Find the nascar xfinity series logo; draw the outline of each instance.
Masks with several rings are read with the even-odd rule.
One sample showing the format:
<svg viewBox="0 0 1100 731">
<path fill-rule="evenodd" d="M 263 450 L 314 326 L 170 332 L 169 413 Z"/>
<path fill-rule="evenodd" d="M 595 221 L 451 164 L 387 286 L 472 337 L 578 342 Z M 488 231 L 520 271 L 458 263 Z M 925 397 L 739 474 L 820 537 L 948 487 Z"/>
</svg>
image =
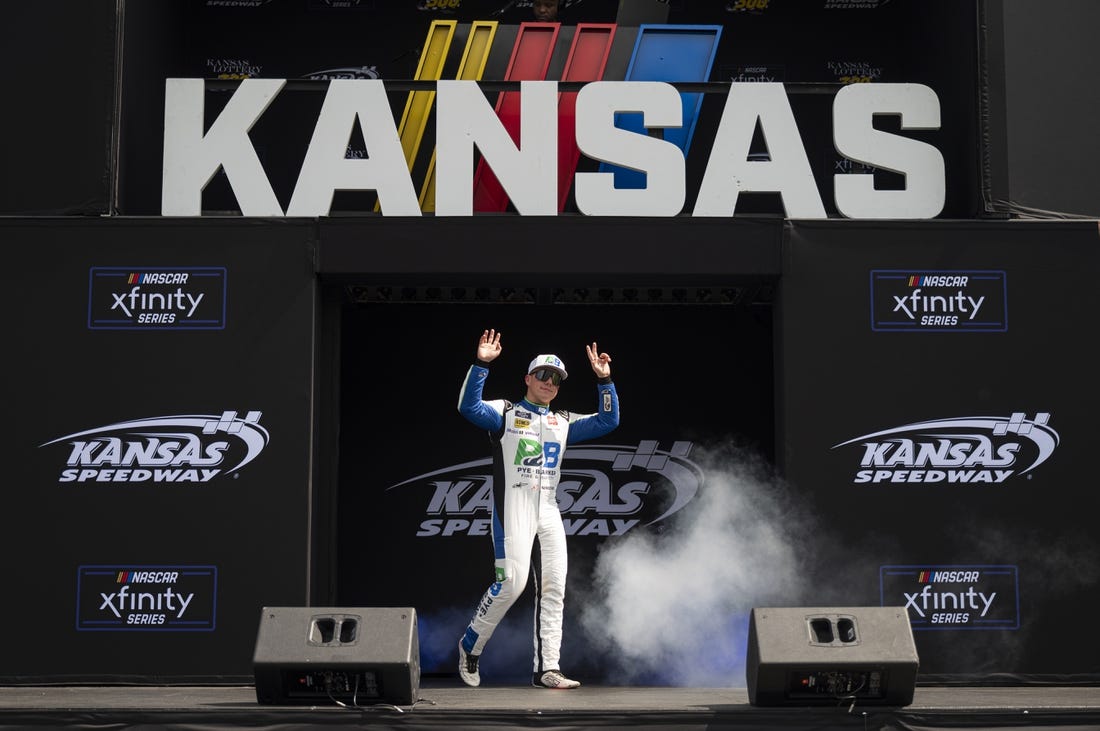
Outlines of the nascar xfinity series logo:
<svg viewBox="0 0 1100 731">
<path fill-rule="evenodd" d="M 912 331 L 1007 332 L 1007 301 L 1006 278 L 1004 271 L 926 271 L 883 270 L 871 272 L 871 290 L 872 331 Z"/>
<path fill-rule="evenodd" d="M 687 459 L 693 444 L 677 440 L 666 452 L 656 440 L 643 440 L 637 446 L 581 445 L 570 447 L 563 462 L 557 497 L 567 535 L 622 536 L 636 526 L 656 523 L 679 511 L 691 501 L 702 484 L 703 475 L 699 467 Z M 420 522 L 416 536 L 491 535 L 492 486 L 492 462 L 487 458 L 453 466 L 416 476 L 388 488 L 426 487 L 427 500 L 424 519 Z"/>
<path fill-rule="evenodd" d="M 1026 419 L 1024 413 L 1014 413 L 1007 417 L 971 416 L 918 422 L 857 437 L 835 445 L 832 449 L 859 445 L 862 451 L 853 483 L 1003 483 L 1011 477 L 1029 472 L 1047 460 L 1059 444 L 1059 434 L 1049 427 L 1050 413 L 1037 413 L 1033 419 Z"/>
<path fill-rule="evenodd" d="M 88 329 L 179 329 L 196 330 L 225 329 L 226 269 L 221 267 L 159 268 L 151 269 L 110 267 L 91 267 L 89 277 Z"/>
<path fill-rule="evenodd" d="M 219 415 L 186 415 L 155 417 L 122 422 L 59 437 L 39 446 L 67 444 L 68 454 L 58 482 L 120 482 L 137 483 L 152 482 L 205 483 L 222 474 L 237 471 L 256 458 L 268 443 L 270 434 L 258 424 L 262 411 L 250 411 L 241 419 L 234 410 Z"/>
<path fill-rule="evenodd" d="M 217 569 L 213 566 L 79 566 L 77 578 L 77 631 L 211 631 L 215 629 Z"/>
<path fill-rule="evenodd" d="M 1020 625 L 1017 566 L 882 566 L 880 570 L 881 606 L 906 606 L 913 630 L 991 630 L 1018 629 Z"/>
</svg>

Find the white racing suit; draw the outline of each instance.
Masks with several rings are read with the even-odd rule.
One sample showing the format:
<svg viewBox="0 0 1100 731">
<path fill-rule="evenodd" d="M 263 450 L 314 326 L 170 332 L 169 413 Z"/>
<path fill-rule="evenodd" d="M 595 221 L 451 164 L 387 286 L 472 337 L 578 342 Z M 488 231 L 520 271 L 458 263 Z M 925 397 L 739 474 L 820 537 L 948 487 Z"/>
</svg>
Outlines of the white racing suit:
<svg viewBox="0 0 1100 731">
<path fill-rule="evenodd" d="M 482 401 L 482 390 L 489 369 L 475 364 L 469 370 L 461 388 L 458 409 L 468 420 L 489 432 L 493 447 L 493 507 L 491 527 L 495 559 L 495 579 L 483 596 L 461 641 L 466 653 L 479 656 L 498 624 L 526 586 L 535 536 L 540 541 L 541 565 L 535 567 L 534 674 L 559 669 L 567 563 L 566 536 L 556 497 L 565 445 L 603 436 L 618 426 L 619 412 L 616 390 L 610 378 L 599 379 L 597 413 L 584 415 L 555 410 L 523 400 L 515 404 L 502 400 Z"/>
</svg>

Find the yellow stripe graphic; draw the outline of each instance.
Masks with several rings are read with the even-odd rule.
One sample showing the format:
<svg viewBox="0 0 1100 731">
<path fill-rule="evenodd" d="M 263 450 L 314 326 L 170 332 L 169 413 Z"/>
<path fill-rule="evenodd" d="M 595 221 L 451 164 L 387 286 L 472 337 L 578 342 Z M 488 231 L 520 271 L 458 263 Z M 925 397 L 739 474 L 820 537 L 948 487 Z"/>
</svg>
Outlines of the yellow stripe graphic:
<svg viewBox="0 0 1100 731">
<path fill-rule="evenodd" d="M 398 128 L 401 145 L 408 167 L 411 173 L 417 152 L 421 144 L 436 92 L 432 89 L 423 91 L 410 91 Z M 436 20 L 431 23 L 414 79 L 435 81 L 440 79 L 457 26 L 457 20 Z M 380 210 L 380 204 L 376 203 L 375 208 L 376 213 Z"/>
<path fill-rule="evenodd" d="M 478 81 L 482 78 L 499 23 L 498 21 L 476 21 L 471 24 L 470 31 L 457 74 L 455 79 Z M 436 154 L 433 150 L 419 199 L 421 210 L 426 213 L 435 211 L 435 172 Z M 421 143 L 418 136 L 417 147 Z"/>
</svg>

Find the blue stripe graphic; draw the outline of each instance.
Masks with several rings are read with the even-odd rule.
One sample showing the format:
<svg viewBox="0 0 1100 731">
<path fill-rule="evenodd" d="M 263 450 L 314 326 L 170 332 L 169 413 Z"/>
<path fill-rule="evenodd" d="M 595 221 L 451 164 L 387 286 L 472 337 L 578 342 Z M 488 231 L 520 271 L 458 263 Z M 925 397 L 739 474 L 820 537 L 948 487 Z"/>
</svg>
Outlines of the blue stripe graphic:
<svg viewBox="0 0 1100 731">
<path fill-rule="evenodd" d="M 721 25 L 641 25 L 632 55 L 624 81 L 705 82 L 709 79 L 722 31 Z M 663 131 L 665 140 L 676 145 L 686 157 L 691 143 L 703 99 L 703 94 L 682 92 L 681 96 L 683 111 L 683 120 L 680 128 L 668 128 Z M 641 189 L 646 187 L 646 173 L 606 163 L 601 163 L 600 172 L 614 172 L 615 187 L 621 189 Z M 616 127 L 643 135 L 647 134 L 640 112 L 616 114 Z"/>
</svg>

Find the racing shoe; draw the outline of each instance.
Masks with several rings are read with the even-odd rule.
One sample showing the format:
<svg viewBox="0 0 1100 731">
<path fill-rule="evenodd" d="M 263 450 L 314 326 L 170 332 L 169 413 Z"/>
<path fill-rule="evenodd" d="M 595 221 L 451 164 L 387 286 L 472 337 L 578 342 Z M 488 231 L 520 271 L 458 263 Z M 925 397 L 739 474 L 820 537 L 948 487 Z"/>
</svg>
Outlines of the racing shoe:
<svg viewBox="0 0 1100 731">
<path fill-rule="evenodd" d="M 480 685 L 480 677 L 478 667 L 479 655 L 473 655 L 466 652 L 460 639 L 458 645 L 458 651 L 459 655 L 458 668 L 460 677 L 465 684 L 469 686 L 476 687 Z"/>
<path fill-rule="evenodd" d="M 537 672 L 533 675 L 532 684 L 536 687 L 543 687 L 553 689 L 572 689 L 580 686 L 580 682 L 568 678 L 559 670 L 549 670 L 544 672 L 540 676 Z"/>
</svg>

